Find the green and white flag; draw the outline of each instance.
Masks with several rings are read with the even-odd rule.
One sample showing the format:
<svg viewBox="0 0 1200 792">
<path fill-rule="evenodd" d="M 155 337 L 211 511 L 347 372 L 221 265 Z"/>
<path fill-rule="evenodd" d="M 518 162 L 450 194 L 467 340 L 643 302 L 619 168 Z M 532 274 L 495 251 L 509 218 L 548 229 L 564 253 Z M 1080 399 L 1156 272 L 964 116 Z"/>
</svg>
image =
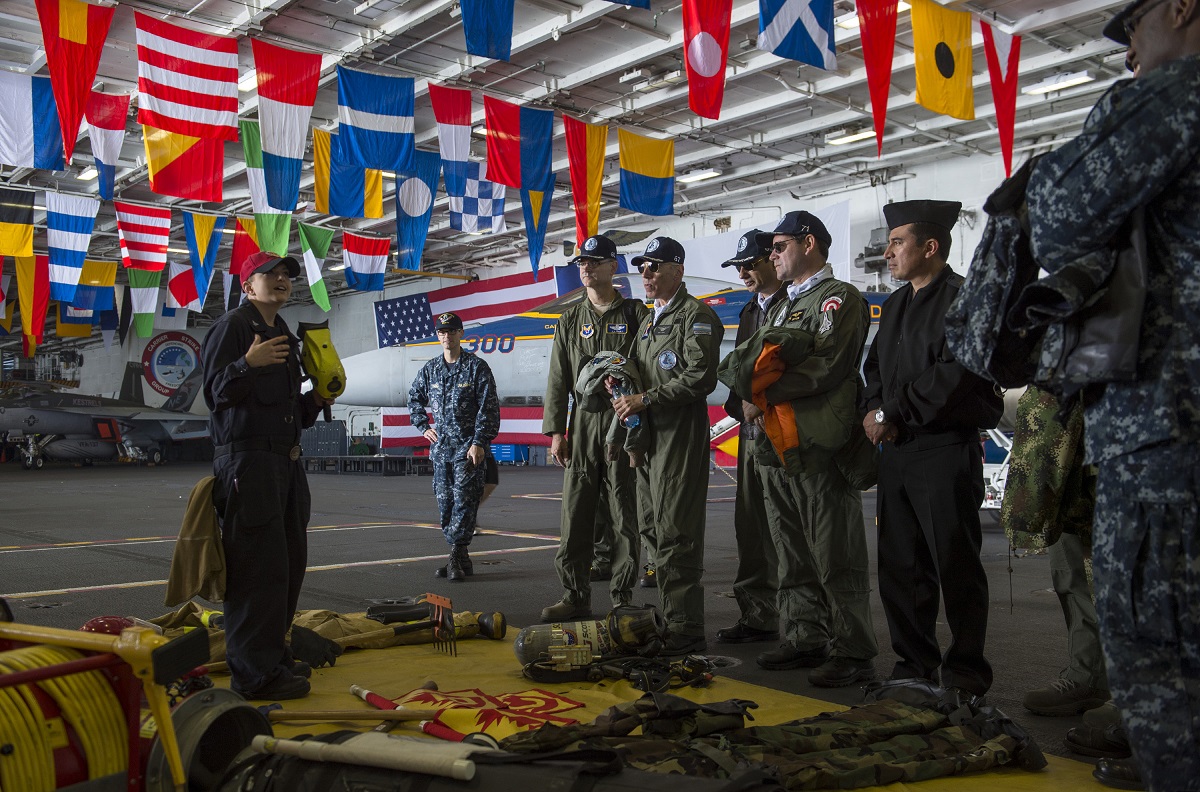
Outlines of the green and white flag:
<svg viewBox="0 0 1200 792">
<path fill-rule="evenodd" d="M 239 124 L 246 168 L 247 179 L 249 184 L 260 249 L 272 252 L 280 256 L 286 256 L 288 252 L 288 239 L 290 234 L 291 212 L 278 210 L 269 205 L 266 190 L 261 147 L 260 127 L 257 121 L 240 120 Z"/>
<path fill-rule="evenodd" d="M 154 271 L 130 268 L 125 271 L 129 281 L 131 305 L 134 328 L 138 337 L 148 338 L 152 335 L 159 304 L 159 288 L 162 274 L 162 270 Z"/>
<path fill-rule="evenodd" d="M 300 243 L 311 293 L 315 303 L 326 312 L 330 311 L 330 305 L 326 287 L 321 270 L 334 234 L 334 230 L 301 223 L 298 224 Z"/>
</svg>

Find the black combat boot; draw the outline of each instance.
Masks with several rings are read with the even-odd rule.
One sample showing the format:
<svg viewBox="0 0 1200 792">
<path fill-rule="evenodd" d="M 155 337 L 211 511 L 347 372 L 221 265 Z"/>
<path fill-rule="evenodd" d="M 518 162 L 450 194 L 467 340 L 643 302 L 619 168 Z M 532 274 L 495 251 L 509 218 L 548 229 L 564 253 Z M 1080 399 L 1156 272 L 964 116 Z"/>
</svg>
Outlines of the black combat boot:
<svg viewBox="0 0 1200 792">
<path fill-rule="evenodd" d="M 465 580 L 468 573 L 465 568 L 471 564 L 466 545 L 455 544 L 453 547 L 446 566 L 447 578 L 452 581 L 460 582 Z"/>
<path fill-rule="evenodd" d="M 473 563 L 467 553 L 467 545 L 457 546 L 456 544 L 455 548 L 461 548 L 461 557 L 458 565 L 466 576 L 473 576 Z M 439 578 L 447 578 L 449 564 L 438 567 L 435 571 L 435 576 Z M 453 549 L 451 555 L 453 558 Z"/>
</svg>

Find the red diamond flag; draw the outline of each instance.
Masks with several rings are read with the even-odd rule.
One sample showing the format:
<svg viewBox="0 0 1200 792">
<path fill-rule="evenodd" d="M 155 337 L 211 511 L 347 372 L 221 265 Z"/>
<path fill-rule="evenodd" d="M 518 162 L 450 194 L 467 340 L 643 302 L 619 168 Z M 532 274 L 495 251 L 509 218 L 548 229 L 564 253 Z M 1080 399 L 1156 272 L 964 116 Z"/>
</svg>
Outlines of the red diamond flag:
<svg viewBox="0 0 1200 792">
<path fill-rule="evenodd" d="M 732 9 L 732 0 L 683 0 L 685 62 L 687 70 L 690 108 L 699 115 L 718 120 L 723 99 Z"/>
</svg>

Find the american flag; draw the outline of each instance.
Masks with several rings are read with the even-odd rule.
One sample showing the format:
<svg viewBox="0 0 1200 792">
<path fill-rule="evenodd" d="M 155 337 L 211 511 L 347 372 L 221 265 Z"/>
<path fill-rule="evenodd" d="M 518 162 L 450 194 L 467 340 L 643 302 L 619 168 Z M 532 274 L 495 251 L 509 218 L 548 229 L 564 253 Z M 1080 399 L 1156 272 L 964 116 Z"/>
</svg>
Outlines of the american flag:
<svg viewBox="0 0 1200 792">
<path fill-rule="evenodd" d="M 415 339 L 427 338 L 434 335 L 432 313 L 427 293 L 422 293 L 374 302 L 377 330 L 378 345 L 380 348 L 402 344 Z"/>
</svg>

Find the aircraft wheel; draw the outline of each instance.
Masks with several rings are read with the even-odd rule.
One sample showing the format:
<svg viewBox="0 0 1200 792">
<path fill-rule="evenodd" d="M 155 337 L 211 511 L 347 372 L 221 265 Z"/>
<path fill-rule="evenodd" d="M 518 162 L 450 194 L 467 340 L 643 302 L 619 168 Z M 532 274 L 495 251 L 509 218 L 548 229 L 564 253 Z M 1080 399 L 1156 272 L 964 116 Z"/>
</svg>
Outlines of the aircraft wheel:
<svg viewBox="0 0 1200 792">
<path fill-rule="evenodd" d="M 45 462 L 44 458 L 38 457 L 34 459 L 32 465 L 34 469 L 39 470 L 43 469 Z"/>
<path fill-rule="evenodd" d="M 29 459 L 22 459 L 22 465 L 23 469 L 28 470 L 32 469 L 33 465 Z"/>
<path fill-rule="evenodd" d="M 163 455 L 160 449 L 154 448 L 148 453 L 148 461 L 153 464 L 158 465 L 162 463 L 163 459 Z"/>
</svg>

